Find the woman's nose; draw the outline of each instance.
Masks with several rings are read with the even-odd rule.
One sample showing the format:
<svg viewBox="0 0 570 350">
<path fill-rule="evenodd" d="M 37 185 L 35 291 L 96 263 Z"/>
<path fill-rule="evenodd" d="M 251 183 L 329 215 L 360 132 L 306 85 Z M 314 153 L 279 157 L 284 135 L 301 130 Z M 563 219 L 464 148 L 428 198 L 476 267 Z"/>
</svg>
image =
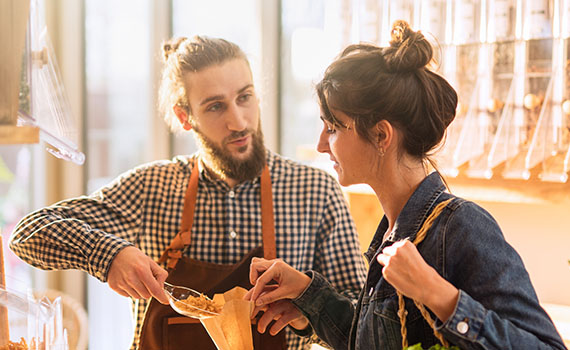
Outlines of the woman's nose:
<svg viewBox="0 0 570 350">
<path fill-rule="evenodd" d="M 330 149 L 328 139 L 328 135 L 326 131 L 324 127 L 320 134 L 317 146 L 317 151 L 321 153 L 325 153 L 329 152 Z"/>
</svg>

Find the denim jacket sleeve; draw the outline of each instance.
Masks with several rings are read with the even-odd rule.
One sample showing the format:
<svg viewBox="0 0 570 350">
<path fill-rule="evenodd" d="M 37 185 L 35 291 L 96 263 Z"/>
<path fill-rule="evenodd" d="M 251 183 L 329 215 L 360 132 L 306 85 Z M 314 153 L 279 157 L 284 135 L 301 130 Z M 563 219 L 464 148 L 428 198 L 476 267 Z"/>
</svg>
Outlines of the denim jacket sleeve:
<svg viewBox="0 0 570 350">
<path fill-rule="evenodd" d="M 311 326 L 318 337 L 324 341 L 334 349 L 346 349 L 348 346 L 349 337 L 355 309 L 351 299 L 339 294 L 325 278 L 317 272 L 312 271 L 308 271 L 307 274 L 312 279 L 310 284 L 304 292 L 297 298 L 291 301 L 308 318 Z"/>
<path fill-rule="evenodd" d="M 497 223 L 485 210 L 471 202 L 463 201 L 453 210 L 443 228 L 443 253 L 442 275 L 460 290 L 459 298 L 453 313 L 446 322 L 437 322 L 437 327 L 447 340 L 463 349 L 566 349 L 550 318 L 540 305 L 528 274 L 519 255 L 506 241 Z"/>
<path fill-rule="evenodd" d="M 450 318 L 444 323 L 437 326 L 438 330 L 444 334 L 446 338 L 456 344 L 462 349 L 549 349 L 566 349 L 563 343 L 553 337 L 550 339 L 541 339 L 536 335 L 527 330 L 518 327 L 510 321 L 503 319 L 495 312 L 491 310 L 487 310 L 483 305 L 472 298 L 465 291 L 460 291 L 459 299 L 454 312 Z"/>
</svg>

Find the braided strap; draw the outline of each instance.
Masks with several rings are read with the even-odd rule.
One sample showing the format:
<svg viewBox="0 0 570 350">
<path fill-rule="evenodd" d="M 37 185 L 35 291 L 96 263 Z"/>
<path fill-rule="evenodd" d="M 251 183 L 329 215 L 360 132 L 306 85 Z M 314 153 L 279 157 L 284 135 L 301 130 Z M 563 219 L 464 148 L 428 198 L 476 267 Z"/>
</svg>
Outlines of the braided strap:
<svg viewBox="0 0 570 350">
<path fill-rule="evenodd" d="M 401 327 L 402 345 L 402 349 L 404 350 L 408 347 L 407 334 L 406 322 L 407 312 L 405 308 L 405 303 L 404 299 L 403 294 L 398 291 L 397 291 L 399 306 L 398 314 L 400 321 Z"/>
<path fill-rule="evenodd" d="M 452 199 L 449 199 L 438 204 L 430 214 L 418 232 L 413 242 L 416 246 L 423 241 L 426 236 L 427 232 L 435 220 Z M 399 308 L 398 313 L 401 325 L 402 347 L 404 350 L 408 347 L 406 321 L 407 313 L 405 309 L 405 302 L 403 294 L 397 290 Z M 442 334 L 435 329 L 435 322 L 423 304 L 413 300 L 416 306 L 426 321 L 432 329 L 436 337 L 445 348 L 449 346 L 448 342 L 443 338 Z"/>
</svg>

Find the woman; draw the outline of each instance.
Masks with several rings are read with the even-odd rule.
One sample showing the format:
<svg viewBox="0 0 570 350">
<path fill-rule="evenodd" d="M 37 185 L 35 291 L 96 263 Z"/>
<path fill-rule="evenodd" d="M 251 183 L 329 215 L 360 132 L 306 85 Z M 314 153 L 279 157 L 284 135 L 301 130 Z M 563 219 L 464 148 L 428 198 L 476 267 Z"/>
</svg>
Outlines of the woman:
<svg viewBox="0 0 570 350">
<path fill-rule="evenodd" d="M 253 287 L 246 297 L 256 302 L 256 312 L 264 310 L 257 327 L 263 332 L 273 320 L 271 334 L 288 324 L 302 334 L 309 335 L 313 332 L 335 349 L 402 349 L 402 332 L 407 332 L 406 337 L 410 345 L 420 343 L 426 348 L 440 342 L 412 300 L 424 305 L 435 320 L 434 327 L 446 341 L 463 349 L 566 349 L 549 317 L 541 307 L 519 255 L 505 240 L 498 225 L 488 212 L 475 204 L 447 193 L 445 184 L 437 171 L 429 174 L 430 154 L 441 142 L 446 129 L 455 117 L 457 94 L 446 80 L 428 68 L 433 53 L 431 46 L 421 33 L 412 31 L 407 23 L 399 21 L 394 24 L 390 46 L 386 48 L 363 44 L 350 46 L 329 66 L 317 88 L 324 125 L 317 151 L 329 154 L 342 185 L 365 183 L 372 186 L 385 212 L 366 255 L 370 263 L 367 280 L 355 308 L 350 300 L 338 294 L 322 276 L 312 271 L 298 272 L 280 260 L 254 259 L 249 272 Z M 421 244 L 414 245 L 418 232 L 437 205 L 449 200 L 431 223 Z M 401 329 L 397 291 L 405 296 L 405 329 Z"/>
</svg>

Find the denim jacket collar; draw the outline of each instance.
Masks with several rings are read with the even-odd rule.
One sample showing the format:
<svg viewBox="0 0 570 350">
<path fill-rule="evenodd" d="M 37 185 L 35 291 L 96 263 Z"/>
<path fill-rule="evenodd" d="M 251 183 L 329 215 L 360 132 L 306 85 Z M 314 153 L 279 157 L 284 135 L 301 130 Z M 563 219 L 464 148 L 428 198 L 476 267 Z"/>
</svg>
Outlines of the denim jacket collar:
<svg viewBox="0 0 570 350">
<path fill-rule="evenodd" d="M 436 203 L 437 200 L 446 188 L 438 172 L 431 172 L 420 184 L 410 197 L 396 220 L 393 230 L 385 243 L 395 242 L 404 239 L 408 237 L 413 240 L 418 231 Z M 369 262 L 371 261 L 378 250 L 384 246 L 383 241 L 383 237 L 388 227 L 388 221 L 385 215 L 384 215 L 378 227 L 368 250 L 365 255 Z"/>
</svg>

